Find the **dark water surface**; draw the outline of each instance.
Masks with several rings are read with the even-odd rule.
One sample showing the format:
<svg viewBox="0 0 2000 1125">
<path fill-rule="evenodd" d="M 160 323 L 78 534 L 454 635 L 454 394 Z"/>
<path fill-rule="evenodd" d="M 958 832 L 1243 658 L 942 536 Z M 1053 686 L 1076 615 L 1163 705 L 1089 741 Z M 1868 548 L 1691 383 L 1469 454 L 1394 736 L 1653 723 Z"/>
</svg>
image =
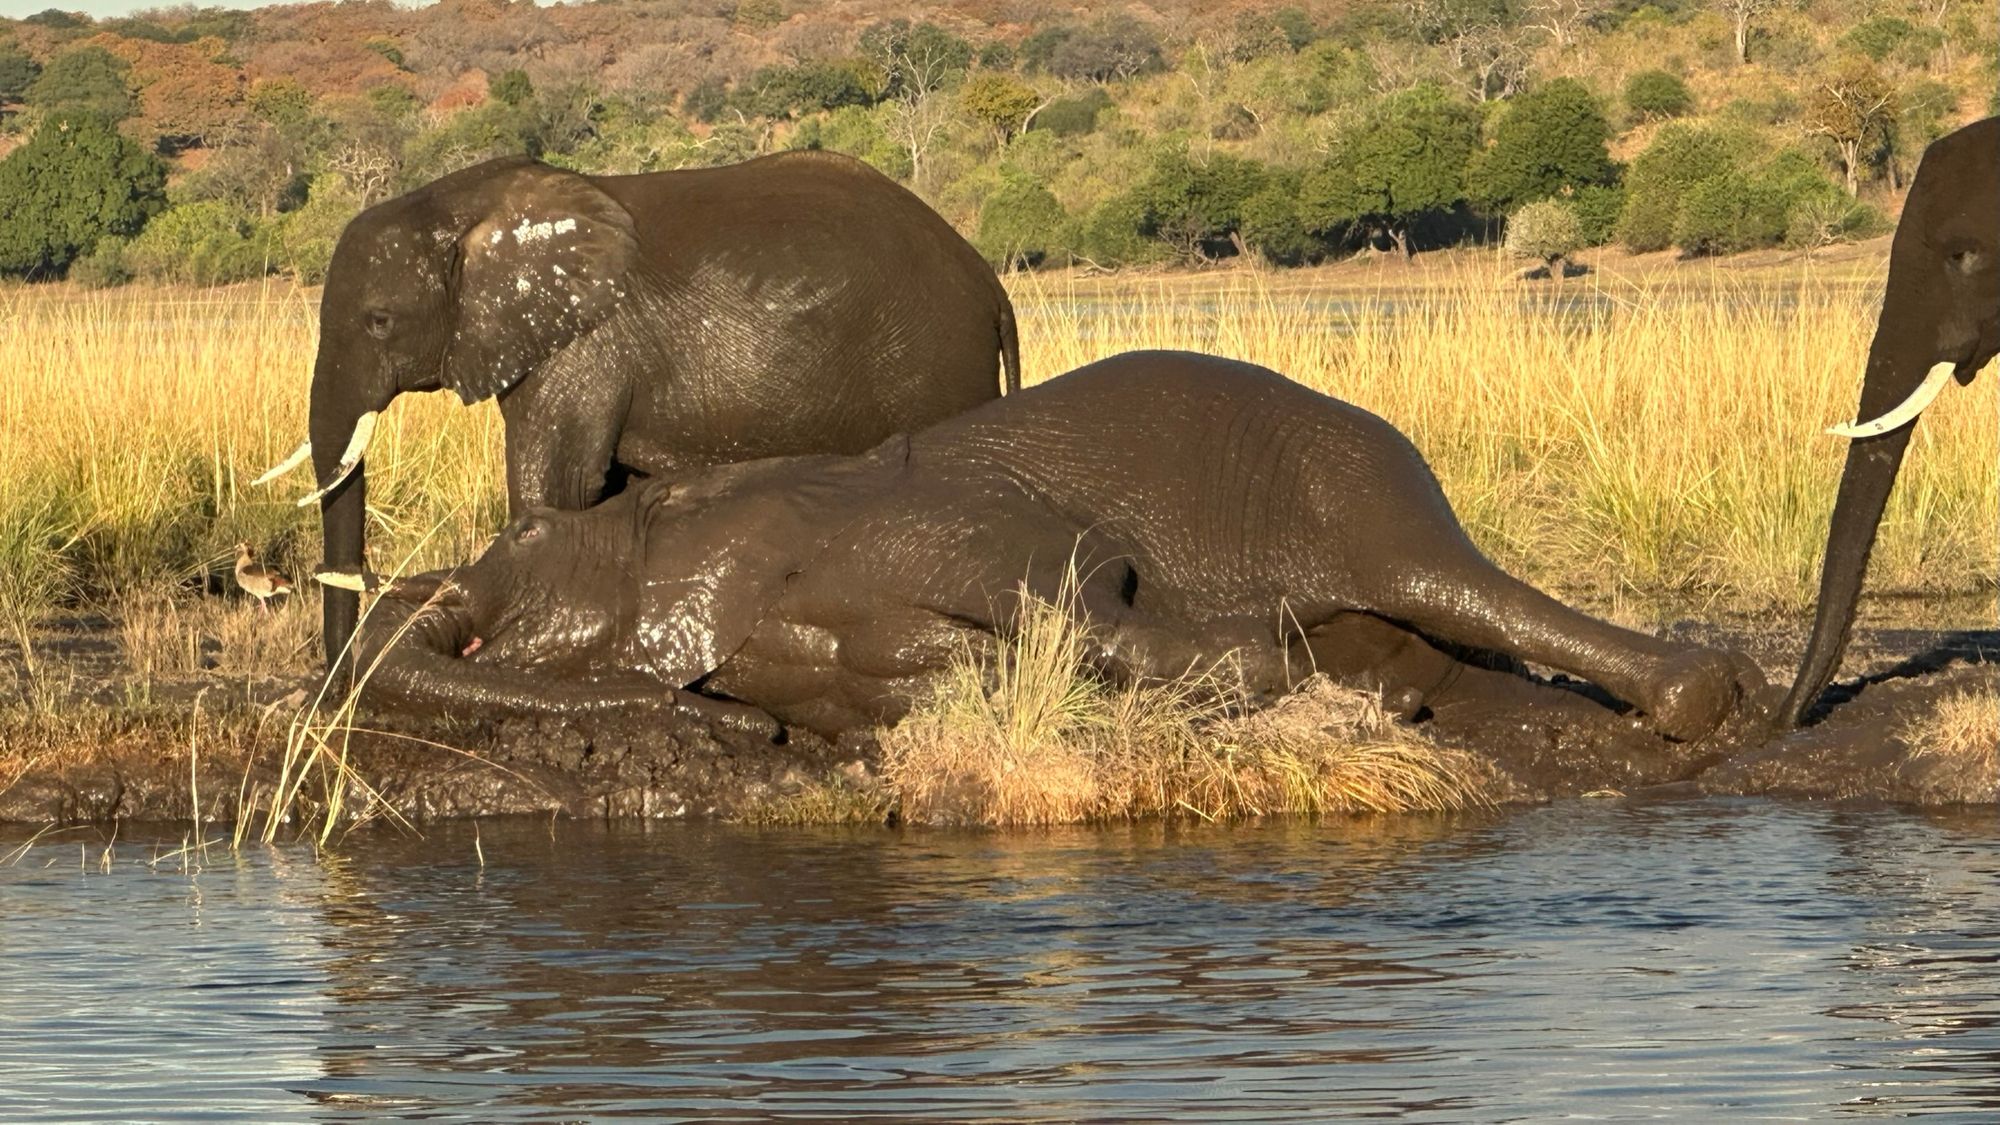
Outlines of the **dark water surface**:
<svg viewBox="0 0 2000 1125">
<path fill-rule="evenodd" d="M 469 828 L 351 838 L 330 858 L 295 849 L 213 852 L 197 872 L 127 839 L 106 859 L 101 838 L 45 837 L 0 869 L 0 1120 L 600 1120 L 604 1119 L 1257 1120 L 1364 1117 L 1435 1121 L 1790 1119 L 1937 1113 L 1945 1120 L 2000 1121 L 2000 825 L 1992 814 L 1936 816 L 1751 802 L 1576 803 L 1477 817 L 991 835 L 511 824 Z"/>
</svg>

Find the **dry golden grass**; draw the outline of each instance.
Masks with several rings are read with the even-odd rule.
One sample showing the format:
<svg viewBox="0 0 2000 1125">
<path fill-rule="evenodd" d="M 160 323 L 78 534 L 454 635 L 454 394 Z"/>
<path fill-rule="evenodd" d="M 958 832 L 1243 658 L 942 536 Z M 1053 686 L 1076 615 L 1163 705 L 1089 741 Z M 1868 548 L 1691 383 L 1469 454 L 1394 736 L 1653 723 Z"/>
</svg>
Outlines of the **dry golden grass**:
<svg viewBox="0 0 2000 1125">
<path fill-rule="evenodd" d="M 1944 698 L 1935 711 L 1911 724 L 1904 736 L 1914 758 L 1931 760 L 1940 770 L 1929 787 L 1944 800 L 1981 803 L 2000 799 L 2000 690 L 1967 690 Z"/>
<path fill-rule="evenodd" d="M 1499 779 L 1473 755 L 1437 745 L 1388 718 L 1375 698 L 1316 678 L 1276 707 L 1244 716 L 1233 705 L 1230 668 L 1197 670 L 1179 683 L 1110 687 L 1087 671 L 1088 637 L 1061 603 L 1029 602 L 1018 632 L 981 657 L 969 652 L 953 666 L 933 698 L 879 736 L 883 777 L 904 819 L 929 824 L 1047 825 L 1161 817 L 1192 817 L 1208 820 L 1291 813 L 1395 812 L 1454 809 L 1491 803 L 1499 793 Z"/>
<path fill-rule="evenodd" d="M 1029 277 L 1014 282 L 1030 383 L 1131 347 L 1185 347 L 1259 362 L 1390 418 L 1426 452 L 1473 535 L 1504 564 L 1568 597 L 1693 597 L 1751 610 L 1808 606 L 1843 447 L 1820 431 L 1853 411 L 1874 295 L 1802 273 L 1791 284 L 1689 283 L 1686 267 L 1654 286 L 1629 279 L 1544 285 L 1506 281 L 1511 264 L 1472 257 L 1436 271 L 1386 269 L 1381 289 L 1266 290 L 1258 273 L 1227 274 L 1196 291 L 1183 281 L 1138 279 L 1113 288 Z M 0 289 L 0 296 L 0 627 L 15 633 L 51 606 L 167 595 L 243 538 L 297 578 L 318 562 L 316 518 L 291 504 L 308 486 L 303 475 L 257 490 L 247 483 L 303 437 L 308 376 L 316 344 L 313 295 L 274 285 L 219 291 L 124 290 L 95 294 L 48 286 Z M 501 433 L 493 408 L 462 409 L 446 395 L 405 396 L 387 416 L 370 451 L 371 545 L 378 565 L 428 566 L 472 555 L 504 517 Z M 1993 416 L 2000 379 L 1989 377 L 1946 396 L 1924 421 L 1887 520 L 1870 582 L 1874 590 L 1965 593 L 1993 582 L 2000 492 Z"/>
</svg>

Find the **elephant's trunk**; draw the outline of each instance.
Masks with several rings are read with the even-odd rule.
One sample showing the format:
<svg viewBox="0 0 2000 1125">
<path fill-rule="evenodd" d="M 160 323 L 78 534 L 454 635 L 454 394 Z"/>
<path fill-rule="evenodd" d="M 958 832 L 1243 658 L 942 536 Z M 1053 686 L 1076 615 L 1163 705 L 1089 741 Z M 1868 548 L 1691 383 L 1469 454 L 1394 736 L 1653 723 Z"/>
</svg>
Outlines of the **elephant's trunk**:
<svg viewBox="0 0 2000 1125">
<path fill-rule="evenodd" d="M 1851 440 L 1828 536 L 1815 622 L 1797 677 L 1776 718 L 1785 725 L 1799 724 L 1835 675 L 1847 643 L 1878 528 L 1918 419 L 1914 418 L 1885 433 Z M 1857 417 L 1861 421 L 1879 418 L 1910 399 L 1931 369 L 1934 356 L 1927 334 L 1913 329 L 1935 314 L 1899 299 L 1893 271 L 1888 295 L 1870 351 Z"/>
<path fill-rule="evenodd" d="M 309 425 L 310 443 L 323 525 L 323 577 L 358 579 L 363 574 L 366 507 L 366 470 L 359 446 L 363 446 L 374 415 L 394 395 L 360 395 L 341 373 L 328 371 L 324 354 L 313 384 Z M 354 633 L 359 612 L 359 581 L 347 586 L 326 584 L 323 589 L 323 641 L 329 672 L 337 678 L 344 676 L 343 655 Z"/>
</svg>

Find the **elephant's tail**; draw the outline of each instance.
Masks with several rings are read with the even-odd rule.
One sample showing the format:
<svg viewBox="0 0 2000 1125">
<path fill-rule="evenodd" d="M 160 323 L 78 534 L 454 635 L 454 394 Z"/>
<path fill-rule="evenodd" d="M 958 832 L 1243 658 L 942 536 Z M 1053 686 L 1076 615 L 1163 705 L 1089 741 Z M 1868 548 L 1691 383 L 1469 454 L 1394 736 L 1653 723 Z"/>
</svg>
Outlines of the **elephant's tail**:
<svg viewBox="0 0 2000 1125">
<path fill-rule="evenodd" d="M 1003 392 L 1008 395 L 1019 393 L 1021 385 L 1018 331 L 1011 300 L 1003 290 L 1000 300 L 999 326 L 999 343 L 1003 369 Z"/>
</svg>

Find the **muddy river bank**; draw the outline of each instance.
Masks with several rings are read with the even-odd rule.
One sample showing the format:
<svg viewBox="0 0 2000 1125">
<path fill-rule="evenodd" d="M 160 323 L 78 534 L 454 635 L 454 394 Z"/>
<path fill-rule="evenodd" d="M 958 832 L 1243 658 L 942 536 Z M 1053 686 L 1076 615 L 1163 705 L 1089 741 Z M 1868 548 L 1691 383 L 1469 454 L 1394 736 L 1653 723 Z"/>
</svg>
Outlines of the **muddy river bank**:
<svg viewBox="0 0 2000 1125">
<path fill-rule="evenodd" d="M 36 675 L 28 676 L 17 651 L 0 648 L 0 666 L 21 688 L 21 703 L 0 709 L 0 820 L 35 824 L 190 819 L 219 824 L 258 818 L 289 794 L 294 816 L 307 819 L 333 810 L 348 823 L 399 819 L 414 822 L 527 813 L 584 818 L 706 818 L 791 821 L 866 821 L 894 817 L 895 798 L 880 782 L 877 748 L 865 738 L 836 746 L 802 733 L 780 741 L 705 725 L 669 710 L 596 722 L 512 720 L 424 727 L 366 718 L 300 730 L 293 722 L 303 696 L 297 678 L 212 675 L 134 683 L 105 624 L 77 618 L 39 647 Z M 1559 706 L 1444 705 L 1417 725 L 1430 739 L 1483 757 L 1495 766 L 1483 800 L 1501 805 L 1592 794 L 1760 795 L 1923 804 L 1991 803 L 2000 797 L 2000 747 L 1974 745 L 1947 752 L 1925 742 L 1938 717 L 1961 700 L 2000 697 L 2000 629 L 1956 629 L 1879 619 L 1862 626 L 1821 721 L 1776 739 L 1752 723 L 1691 745 L 1664 742 L 1571 683 Z M 1789 677 L 1803 631 L 1788 621 L 1670 624 L 1667 633 L 1747 651 L 1779 686 Z"/>
</svg>

